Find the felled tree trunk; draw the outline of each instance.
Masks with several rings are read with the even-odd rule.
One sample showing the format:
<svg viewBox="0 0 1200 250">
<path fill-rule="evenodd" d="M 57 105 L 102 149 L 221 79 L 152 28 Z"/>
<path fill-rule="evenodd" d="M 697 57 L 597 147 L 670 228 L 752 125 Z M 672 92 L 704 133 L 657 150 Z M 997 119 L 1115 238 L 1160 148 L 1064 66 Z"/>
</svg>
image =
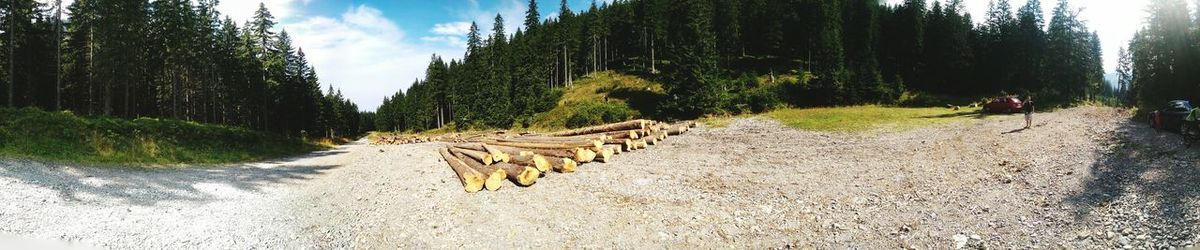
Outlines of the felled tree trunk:
<svg viewBox="0 0 1200 250">
<path fill-rule="evenodd" d="M 503 181 L 507 176 L 505 170 L 498 168 L 494 166 L 486 165 L 471 157 L 464 154 L 458 153 L 451 150 L 453 154 L 467 164 L 466 165 L 471 167 L 482 173 L 487 174 L 487 178 L 485 179 L 484 186 L 488 191 L 495 191 L 501 188 Z"/>
<path fill-rule="evenodd" d="M 508 154 L 503 152 L 497 149 L 493 146 L 482 143 L 462 143 L 453 145 L 453 147 L 469 150 L 481 152 L 486 152 L 490 157 L 492 162 L 509 162 L 512 157 Z"/>
<path fill-rule="evenodd" d="M 495 145 L 516 147 L 521 148 L 535 148 L 548 149 L 571 148 L 583 148 L 599 150 L 604 145 L 603 141 L 599 140 L 573 141 L 558 141 L 536 140 L 510 139 L 496 139 L 492 141 L 488 141 L 488 143 Z"/>
<path fill-rule="evenodd" d="M 593 134 L 616 131 L 623 130 L 641 129 L 646 127 L 650 123 L 646 120 L 634 120 L 625 122 L 601 125 L 558 132 L 547 134 L 551 136 L 569 136 Z"/>
<path fill-rule="evenodd" d="M 530 154 L 522 155 L 518 152 L 516 156 L 512 156 L 510 163 L 526 166 L 531 166 L 541 172 L 546 172 L 550 170 L 550 164 L 545 157 L 535 154 L 528 152 Z"/>
<path fill-rule="evenodd" d="M 614 145 L 618 145 L 620 146 L 618 151 L 628 151 L 632 150 L 632 140 L 628 139 L 608 139 L 610 140 L 605 140 L 605 144 Z"/>
<path fill-rule="evenodd" d="M 494 162 L 493 157 L 489 154 L 485 152 L 459 148 L 456 147 L 449 150 L 456 155 L 461 154 L 478 161 L 484 165 L 490 165 Z"/>
<path fill-rule="evenodd" d="M 449 165 L 455 172 L 458 176 L 464 187 L 464 192 L 473 193 L 480 191 L 484 186 L 486 181 L 484 175 L 480 172 L 469 166 L 464 162 L 450 153 L 447 148 L 440 148 L 439 152 Z"/>
<path fill-rule="evenodd" d="M 548 159 L 552 169 L 559 172 L 564 173 L 571 173 L 576 171 L 578 163 L 568 158 L 554 158 L 552 159 Z"/>
<path fill-rule="evenodd" d="M 540 171 L 533 167 L 522 166 L 510 163 L 497 163 L 493 165 L 504 170 L 508 179 L 516 184 L 520 186 L 529 186 L 535 184 L 540 175 Z"/>
</svg>

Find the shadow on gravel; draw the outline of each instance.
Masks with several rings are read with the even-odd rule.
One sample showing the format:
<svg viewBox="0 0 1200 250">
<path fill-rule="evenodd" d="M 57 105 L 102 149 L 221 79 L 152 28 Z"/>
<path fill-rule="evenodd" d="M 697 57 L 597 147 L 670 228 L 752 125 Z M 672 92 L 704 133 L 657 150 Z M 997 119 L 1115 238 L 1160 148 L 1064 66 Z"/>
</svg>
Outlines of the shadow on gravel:
<svg viewBox="0 0 1200 250">
<path fill-rule="evenodd" d="M 0 178 L 9 178 L 57 192 L 59 197 L 69 202 L 119 202 L 123 204 L 142 206 L 152 206 L 161 202 L 176 201 L 202 202 L 222 199 L 239 192 L 229 192 L 233 189 L 242 192 L 260 192 L 265 185 L 292 182 L 311 179 L 339 166 L 331 165 L 276 165 L 269 163 L 255 163 L 216 167 L 201 167 L 177 169 L 152 169 L 85 167 L 66 167 L 60 164 L 41 163 L 24 160 L 4 160 L 5 166 L 0 167 Z M 296 158 L 317 157 L 334 153 L 323 153 Z"/>
<path fill-rule="evenodd" d="M 1125 121 L 1114 136 L 1114 149 L 1091 166 L 1091 172 L 1080 193 L 1067 197 L 1065 201 L 1075 207 L 1075 222 L 1086 223 L 1094 216 L 1103 216 L 1094 211 L 1116 203 L 1123 203 L 1126 207 L 1143 208 L 1149 225 L 1161 225 L 1151 229 L 1158 233 L 1192 235 L 1196 223 L 1192 208 L 1196 202 L 1200 202 L 1200 173 L 1198 148 L 1186 148 L 1177 135 L 1154 131 L 1142 124 Z M 1127 222 L 1124 227 L 1140 219 L 1128 210 L 1111 216 L 1118 220 Z"/>
</svg>

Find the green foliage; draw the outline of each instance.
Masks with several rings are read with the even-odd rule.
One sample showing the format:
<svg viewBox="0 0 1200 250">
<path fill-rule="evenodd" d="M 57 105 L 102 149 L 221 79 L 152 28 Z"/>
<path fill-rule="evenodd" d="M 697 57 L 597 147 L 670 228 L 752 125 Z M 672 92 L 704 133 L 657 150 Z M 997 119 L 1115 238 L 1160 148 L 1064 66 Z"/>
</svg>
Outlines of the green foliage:
<svg viewBox="0 0 1200 250">
<path fill-rule="evenodd" d="M 572 115 L 566 121 L 565 126 L 568 128 L 576 128 L 630 120 L 631 119 L 638 116 L 638 112 L 630 108 L 625 104 L 617 102 L 606 102 L 584 101 L 586 102 L 574 103 L 570 106 Z"/>
<path fill-rule="evenodd" d="M 139 118 L 134 120 L 106 117 L 85 118 L 76 116 L 68 112 L 46 112 L 31 108 L 17 109 L 0 108 L 0 155 L 15 157 L 27 157 L 42 160 L 95 163 L 128 164 L 222 163 L 253 161 L 300 154 L 319 149 L 316 145 L 299 140 L 247 130 L 242 128 L 200 124 L 170 119 Z"/>
</svg>

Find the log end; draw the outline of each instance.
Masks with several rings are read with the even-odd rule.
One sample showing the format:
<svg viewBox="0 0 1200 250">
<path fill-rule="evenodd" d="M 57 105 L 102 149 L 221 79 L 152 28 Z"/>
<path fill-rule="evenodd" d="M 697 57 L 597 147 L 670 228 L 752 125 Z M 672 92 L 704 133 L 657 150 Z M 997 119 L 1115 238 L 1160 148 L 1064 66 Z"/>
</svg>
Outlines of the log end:
<svg viewBox="0 0 1200 250">
<path fill-rule="evenodd" d="M 536 182 L 539 177 L 541 172 L 535 168 L 531 167 L 525 167 L 523 171 L 519 174 L 517 180 L 517 184 L 523 186 L 530 186 L 536 183 Z"/>
<path fill-rule="evenodd" d="M 468 193 L 475 193 L 483 189 L 485 184 L 485 179 L 481 176 L 475 175 L 466 176 L 463 180 L 464 190 Z"/>
<path fill-rule="evenodd" d="M 589 149 L 575 148 L 575 153 L 574 160 L 580 163 L 585 163 L 594 161 L 597 155 L 595 151 Z"/>
<path fill-rule="evenodd" d="M 533 159 L 534 165 L 538 171 L 545 172 L 549 171 L 551 168 L 551 166 L 550 162 L 546 160 L 546 158 L 540 155 L 533 155 Z"/>
<path fill-rule="evenodd" d="M 495 162 L 500 162 L 507 163 L 511 161 L 511 156 L 508 154 L 500 152 L 494 154 L 492 154 L 492 157 Z"/>
<path fill-rule="evenodd" d="M 632 131 L 628 131 L 629 134 L 628 138 L 633 139 L 639 139 L 640 135 L 636 131 L 630 130 Z"/>
<path fill-rule="evenodd" d="M 493 155 L 489 154 L 486 154 L 481 160 L 484 165 L 490 165 L 496 162 Z"/>
<path fill-rule="evenodd" d="M 596 160 L 603 163 L 607 163 L 613 159 L 613 157 L 614 153 L 612 149 L 606 148 L 603 150 L 601 150 L 596 158 Z"/>
<path fill-rule="evenodd" d="M 502 169 L 498 169 L 492 172 L 484 182 L 484 186 L 487 190 L 491 191 L 495 191 L 501 188 L 502 184 L 507 176 L 507 173 Z"/>
<path fill-rule="evenodd" d="M 562 169 L 558 170 L 561 172 L 566 173 L 570 173 L 575 172 L 579 164 L 575 161 L 567 158 L 562 158 L 563 164 Z"/>
</svg>

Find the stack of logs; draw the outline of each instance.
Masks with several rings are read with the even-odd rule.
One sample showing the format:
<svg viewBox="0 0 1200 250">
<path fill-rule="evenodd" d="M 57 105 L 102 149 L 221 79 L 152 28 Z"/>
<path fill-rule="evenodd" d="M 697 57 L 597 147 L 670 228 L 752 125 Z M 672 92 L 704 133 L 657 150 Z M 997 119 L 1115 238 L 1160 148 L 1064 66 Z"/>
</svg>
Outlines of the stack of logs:
<svg viewBox="0 0 1200 250">
<path fill-rule="evenodd" d="M 519 186 L 529 186 L 535 184 L 537 179 L 552 171 L 562 173 L 573 173 L 580 164 L 594 162 L 606 163 L 612 161 L 615 155 L 645 148 L 650 145 L 655 145 L 670 136 L 683 134 L 696 124 L 692 122 L 669 124 L 647 120 L 629 121 L 543 134 L 505 135 L 501 134 L 468 138 L 439 149 L 441 155 L 457 175 L 464 186 L 465 192 L 472 193 L 485 189 L 492 191 L 498 190 L 506 178 Z"/>
<path fill-rule="evenodd" d="M 464 142 L 486 137 L 502 135 L 506 132 L 503 131 L 495 131 L 491 132 L 475 133 L 470 134 L 462 133 L 454 133 L 431 136 L 421 135 L 381 135 L 371 143 L 375 145 L 396 145 L 413 144 L 431 142 Z"/>
</svg>

